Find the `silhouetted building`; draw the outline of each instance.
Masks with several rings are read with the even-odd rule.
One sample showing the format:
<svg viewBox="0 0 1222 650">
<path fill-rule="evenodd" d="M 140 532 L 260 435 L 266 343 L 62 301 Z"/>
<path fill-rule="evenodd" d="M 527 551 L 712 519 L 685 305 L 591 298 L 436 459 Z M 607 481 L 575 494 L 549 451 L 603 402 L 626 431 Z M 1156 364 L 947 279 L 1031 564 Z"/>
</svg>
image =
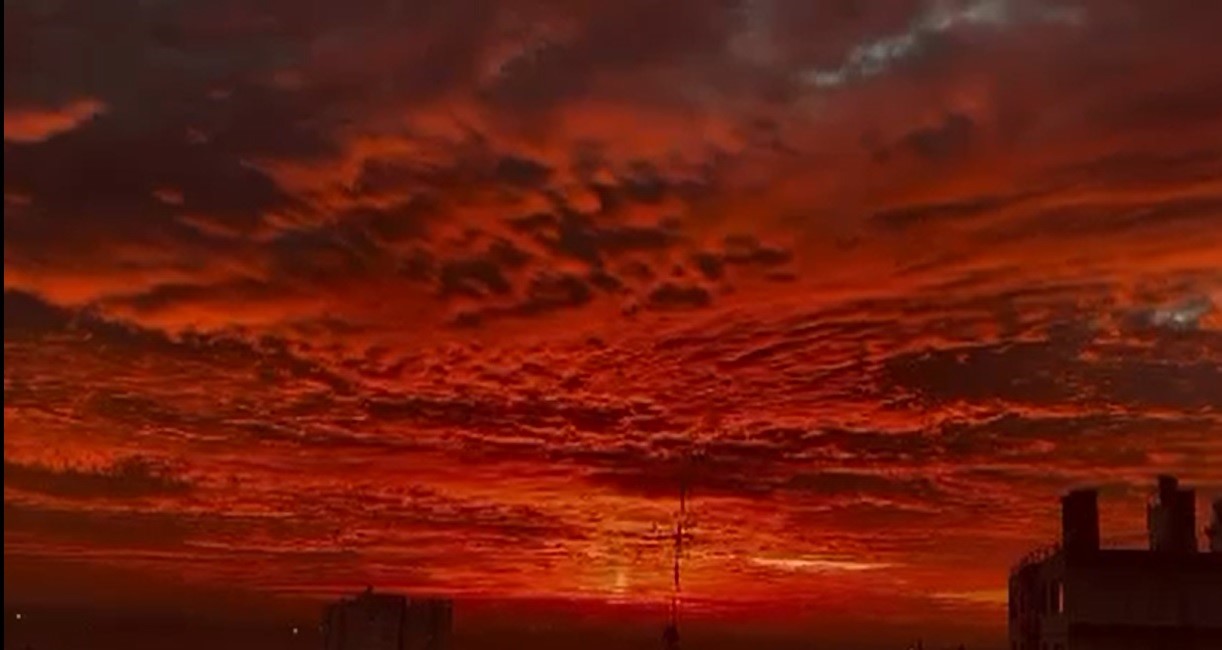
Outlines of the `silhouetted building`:
<svg viewBox="0 0 1222 650">
<path fill-rule="evenodd" d="M 324 650 L 441 650 L 448 648 L 452 629 L 452 604 L 450 600 L 415 598 L 400 595 L 376 593 L 370 588 L 355 597 L 342 599 L 327 607 L 324 616 Z"/>
<path fill-rule="evenodd" d="M 1075 490 L 1062 497 L 1062 528 L 1063 546 L 1066 551 L 1072 553 L 1097 550 L 1100 545 L 1100 533 L 1097 502 L 1098 496 L 1096 490 Z"/>
<path fill-rule="evenodd" d="M 1009 585 L 1009 636 L 1012 650 L 1222 650 L 1222 552 L 1198 553 L 1195 531 L 1194 491 L 1181 489 L 1173 477 L 1160 477 L 1158 491 L 1151 501 L 1148 512 L 1150 549 L 1100 549 L 1096 490 L 1075 490 L 1062 498 L 1062 544 L 1035 550 L 1012 569 Z"/>
<path fill-rule="evenodd" d="M 1222 553 L 1222 497 L 1213 502 L 1212 507 L 1212 517 L 1210 526 L 1207 530 L 1208 541 L 1210 551 L 1216 553 Z"/>
<path fill-rule="evenodd" d="M 1154 551 L 1181 553 L 1191 553 L 1197 550 L 1195 515 L 1195 492 L 1189 489 L 1181 489 L 1176 478 L 1169 476 L 1159 476 L 1157 491 L 1147 508 L 1147 515 L 1150 549 Z"/>
</svg>

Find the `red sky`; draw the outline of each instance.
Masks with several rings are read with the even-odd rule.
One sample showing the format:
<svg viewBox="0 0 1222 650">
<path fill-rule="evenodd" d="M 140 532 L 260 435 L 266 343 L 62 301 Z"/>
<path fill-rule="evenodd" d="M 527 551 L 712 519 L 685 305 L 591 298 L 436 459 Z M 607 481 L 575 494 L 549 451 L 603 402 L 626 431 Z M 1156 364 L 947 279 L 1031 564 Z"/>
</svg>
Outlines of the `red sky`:
<svg viewBox="0 0 1222 650">
<path fill-rule="evenodd" d="M 1222 491 L 1222 76 L 1204 61 L 1222 59 L 1222 5 L 1181 0 L 964 0 L 957 2 L 546 0 L 415 2 L 111 0 L 91 3 L 6 2 L 4 36 L 5 600 L 68 605 L 100 595 L 135 612 L 175 595 L 323 596 L 368 585 L 511 603 L 540 620 L 564 601 L 597 620 L 664 603 L 679 457 L 695 453 L 692 542 L 683 573 L 691 616 L 818 638 L 820 630 L 977 628 L 996 634 L 1008 565 L 1028 548 L 1055 538 L 1057 493 L 1080 483 L 1103 486 L 1105 537 L 1139 542 L 1144 494 L 1153 474 L 1173 471 L 1209 497 Z"/>
</svg>

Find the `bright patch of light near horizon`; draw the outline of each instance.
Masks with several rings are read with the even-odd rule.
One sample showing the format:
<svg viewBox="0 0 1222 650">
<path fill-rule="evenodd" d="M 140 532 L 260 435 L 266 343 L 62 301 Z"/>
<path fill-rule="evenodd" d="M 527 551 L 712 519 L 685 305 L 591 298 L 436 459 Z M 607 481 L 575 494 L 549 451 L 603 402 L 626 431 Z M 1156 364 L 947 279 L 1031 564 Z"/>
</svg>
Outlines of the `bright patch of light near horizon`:
<svg viewBox="0 0 1222 650">
<path fill-rule="evenodd" d="M 1008 601 L 1008 590 L 977 590 L 975 591 L 951 592 L 941 592 L 930 594 L 934 599 L 946 602 L 962 603 L 978 605 L 1005 605 Z"/>
<path fill-rule="evenodd" d="M 628 579 L 626 571 L 622 568 L 617 568 L 614 579 L 614 591 L 617 593 L 623 593 L 627 591 L 628 585 Z"/>
<path fill-rule="evenodd" d="M 799 572 L 803 571 L 812 572 L 857 572 L 877 570 L 889 568 L 891 564 L 828 559 L 824 558 L 777 558 L 751 557 L 750 562 L 756 565 L 776 569 Z"/>
</svg>

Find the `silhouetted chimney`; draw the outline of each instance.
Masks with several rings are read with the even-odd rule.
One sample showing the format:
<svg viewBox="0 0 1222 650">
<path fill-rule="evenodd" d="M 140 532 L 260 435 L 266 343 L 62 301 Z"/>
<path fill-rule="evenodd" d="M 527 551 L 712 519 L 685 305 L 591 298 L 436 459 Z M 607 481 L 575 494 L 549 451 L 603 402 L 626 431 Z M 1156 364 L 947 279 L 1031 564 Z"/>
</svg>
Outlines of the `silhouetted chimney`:
<svg viewBox="0 0 1222 650">
<path fill-rule="evenodd" d="M 1098 515 L 1098 492 L 1092 489 L 1079 489 L 1067 493 L 1062 499 L 1062 547 L 1068 554 L 1090 553 L 1098 550 L 1100 545 L 1100 535 Z"/>
<path fill-rule="evenodd" d="M 1177 553 L 1194 553 L 1197 549 L 1195 515 L 1195 491 L 1191 489 L 1181 489 L 1175 477 L 1164 475 L 1158 477 L 1158 490 L 1148 506 L 1147 514 L 1150 549 L 1154 551 Z"/>
<path fill-rule="evenodd" d="M 1212 505 L 1212 520 L 1207 532 L 1210 551 L 1216 553 L 1222 553 L 1222 498 L 1217 498 Z"/>
<path fill-rule="evenodd" d="M 1187 488 L 1180 490 L 1178 494 L 1177 509 L 1175 518 L 1179 531 L 1179 535 L 1184 551 L 1195 554 L 1198 550 L 1196 519 L 1196 498 L 1195 489 Z"/>
</svg>

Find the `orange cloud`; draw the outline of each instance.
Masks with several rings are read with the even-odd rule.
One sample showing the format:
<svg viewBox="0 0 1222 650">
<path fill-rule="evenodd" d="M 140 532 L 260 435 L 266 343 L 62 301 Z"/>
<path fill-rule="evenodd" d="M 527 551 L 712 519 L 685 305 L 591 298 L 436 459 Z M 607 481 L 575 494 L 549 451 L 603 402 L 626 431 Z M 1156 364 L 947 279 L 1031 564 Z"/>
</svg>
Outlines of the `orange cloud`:
<svg viewBox="0 0 1222 650">
<path fill-rule="evenodd" d="M 106 105 L 93 98 L 83 98 L 58 107 L 50 108 L 4 108 L 4 138 L 5 142 L 28 143 L 39 142 L 76 128 L 85 122 L 106 111 Z"/>
</svg>

